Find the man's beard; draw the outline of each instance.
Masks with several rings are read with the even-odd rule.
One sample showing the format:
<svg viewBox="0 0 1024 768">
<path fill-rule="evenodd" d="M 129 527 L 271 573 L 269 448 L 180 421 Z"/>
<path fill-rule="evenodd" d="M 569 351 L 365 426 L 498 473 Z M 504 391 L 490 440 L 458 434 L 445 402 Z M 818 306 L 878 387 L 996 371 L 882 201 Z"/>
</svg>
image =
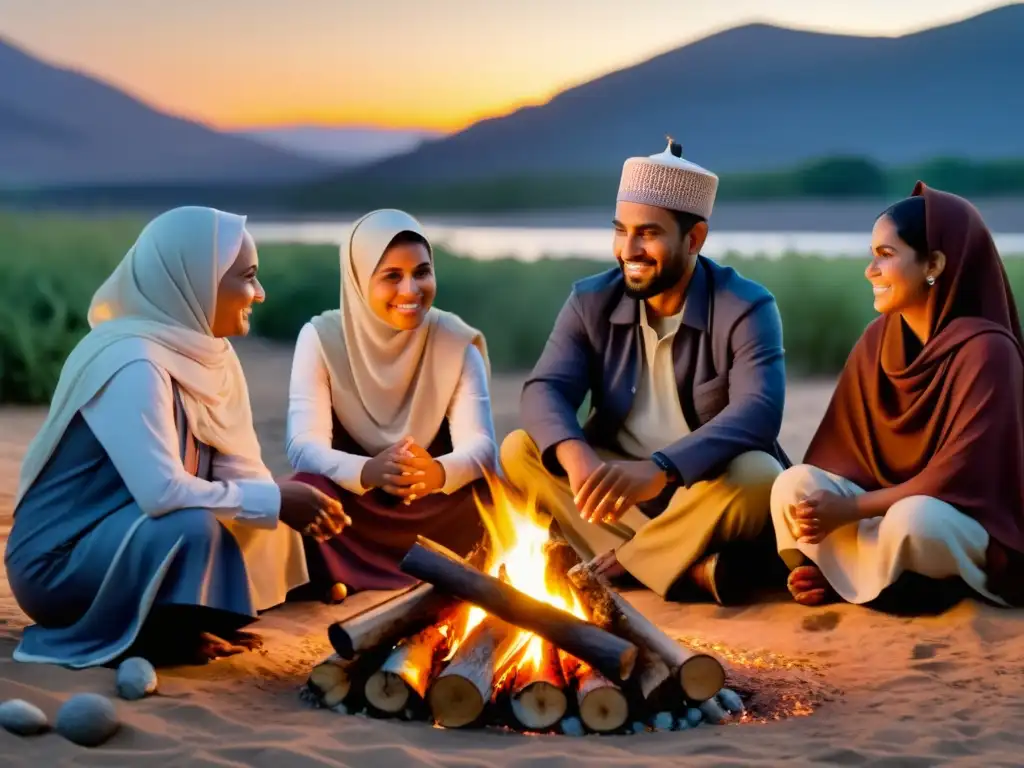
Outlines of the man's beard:
<svg viewBox="0 0 1024 768">
<path fill-rule="evenodd" d="M 681 253 L 676 252 L 650 280 L 644 283 L 636 283 L 626 274 L 624 262 L 620 259 L 620 268 L 624 278 L 626 295 L 637 300 L 646 300 L 674 287 L 682 280 L 686 272 L 686 260 Z M 654 266 L 655 262 L 648 260 L 644 262 Z"/>
</svg>

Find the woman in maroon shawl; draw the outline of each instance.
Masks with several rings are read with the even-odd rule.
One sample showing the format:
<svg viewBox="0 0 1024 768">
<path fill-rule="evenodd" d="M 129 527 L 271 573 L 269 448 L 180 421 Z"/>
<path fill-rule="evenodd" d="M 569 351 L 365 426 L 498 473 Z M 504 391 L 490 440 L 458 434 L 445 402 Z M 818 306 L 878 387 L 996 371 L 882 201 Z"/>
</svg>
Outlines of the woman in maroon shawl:
<svg viewBox="0 0 1024 768">
<path fill-rule="evenodd" d="M 1020 323 L 1007 277 L 991 235 L 976 208 L 964 199 L 917 183 L 912 196 L 892 206 L 877 219 L 872 235 L 872 260 L 864 273 L 873 287 L 875 308 L 883 315 L 869 325 L 851 353 L 824 418 L 802 464 L 784 472 L 773 487 L 771 506 L 780 555 L 791 569 L 789 588 L 798 602 L 813 605 L 835 596 L 858 605 L 873 601 L 904 574 L 963 584 L 999 604 L 1024 605 L 1024 372 Z"/>
<path fill-rule="evenodd" d="M 357 220 L 341 253 L 341 307 L 316 316 L 299 333 L 292 367 L 287 428 L 287 453 L 299 479 L 340 500 L 352 523 L 342 534 L 324 543 L 305 539 L 311 587 L 315 595 L 335 602 L 351 591 L 400 588 L 413 582 L 397 565 L 420 534 L 465 555 L 484 534 L 475 496 L 488 497 L 484 473 L 496 470 L 497 452 L 490 404 L 487 348 L 482 334 L 454 315 L 432 306 L 437 289 L 432 252 L 418 221 L 406 213 L 391 209 L 375 211 Z"/>
</svg>

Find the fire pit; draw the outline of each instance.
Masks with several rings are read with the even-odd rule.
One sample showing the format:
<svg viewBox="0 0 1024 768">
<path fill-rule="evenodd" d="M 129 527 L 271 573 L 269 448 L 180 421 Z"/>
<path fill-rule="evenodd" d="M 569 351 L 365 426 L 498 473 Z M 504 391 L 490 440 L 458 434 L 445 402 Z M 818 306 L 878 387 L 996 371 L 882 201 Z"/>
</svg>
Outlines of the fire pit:
<svg viewBox="0 0 1024 768">
<path fill-rule="evenodd" d="M 710 649 L 682 644 L 666 635 L 579 559 L 570 545 L 539 516 L 532 500 L 524 502 L 493 482 L 493 507 L 479 506 L 489 534 L 486 542 L 464 559 L 423 537 L 409 550 L 400 567 L 422 583 L 327 629 L 335 653 L 312 671 L 302 693 L 312 704 L 346 713 L 426 721 L 443 728 L 494 726 L 526 732 L 599 733 L 684 729 L 705 721 L 717 724 L 732 720 L 769 719 L 748 714 L 741 693 L 726 687 L 726 668 Z M 809 714 L 811 706 L 800 701 L 791 714 Z"/>
</svg>

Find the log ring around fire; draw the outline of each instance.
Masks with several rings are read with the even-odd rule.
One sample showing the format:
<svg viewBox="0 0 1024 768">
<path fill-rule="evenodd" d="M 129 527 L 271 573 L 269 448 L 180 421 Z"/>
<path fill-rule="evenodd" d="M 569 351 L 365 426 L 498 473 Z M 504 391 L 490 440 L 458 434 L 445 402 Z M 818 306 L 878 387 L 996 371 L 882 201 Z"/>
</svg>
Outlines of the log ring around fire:
<svg viewBox="0 0 1024 768">
<path fill-rule="evenodd" d="M 464 559 L 422 538 L 409 552 L 400 567 L 422 583 L 328 628 L 335 654 L 312 670 L 302 695 L 315 705 L 340 712 L 423 721 L 447 728 L 492 725 L 530 733 L 555 732 L 572 735 L 687 729 L 702 722 L 719 723 L 752 718 L 745 710 L 743 698 L 727 687 L 722 662 L 705 650 L 669 637 L 576 557 L 566 542 L 552 539 L 544 548 L 554 579 L 576 596 L 575 614 L 535 599 L 512 586 L 501 568 L 497 578 L 483 572 L 479 552 Z M 475 623 L 470 621 L 471 606 L 477 607 Z"/>
</svg>

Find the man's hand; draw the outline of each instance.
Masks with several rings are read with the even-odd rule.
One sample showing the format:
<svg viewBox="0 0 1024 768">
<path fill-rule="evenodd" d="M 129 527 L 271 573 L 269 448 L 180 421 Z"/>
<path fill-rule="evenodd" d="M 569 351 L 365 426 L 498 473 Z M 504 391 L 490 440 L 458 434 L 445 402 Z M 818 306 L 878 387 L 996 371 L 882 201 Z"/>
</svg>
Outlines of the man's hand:
<svg viewBox="0 0 1024 768">
<path fill-rule="evenodd" d="M 605 461 L 592 471 L 575 494 L 574 501 L 584 520 L 591 523 L 605 522 L 610 523 L 615 522 L 634 504 L 654 498 L 664 489 L 668 481 L 664 471 L 651 461 L 647 460 L 630 461 Z"/>
<path fill-rule="evenodd" d="M 601 459 L 593 449 L 586 442 L 578 440 L 571 440 L 559 444 L 555 450 L 559 462 L 565 470 L 572 493 L 576 495 L 587 479 L 602 463 Z"/>
</svg>

